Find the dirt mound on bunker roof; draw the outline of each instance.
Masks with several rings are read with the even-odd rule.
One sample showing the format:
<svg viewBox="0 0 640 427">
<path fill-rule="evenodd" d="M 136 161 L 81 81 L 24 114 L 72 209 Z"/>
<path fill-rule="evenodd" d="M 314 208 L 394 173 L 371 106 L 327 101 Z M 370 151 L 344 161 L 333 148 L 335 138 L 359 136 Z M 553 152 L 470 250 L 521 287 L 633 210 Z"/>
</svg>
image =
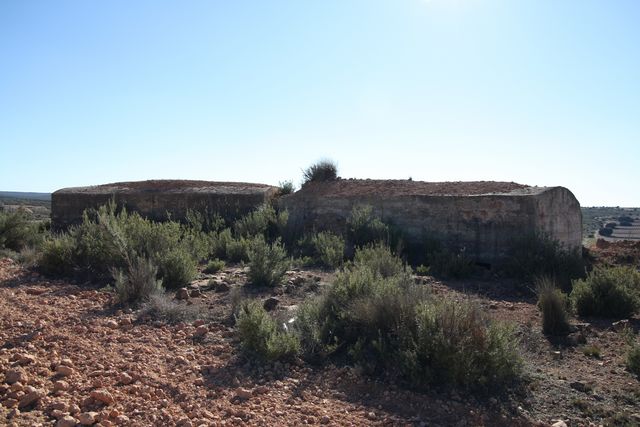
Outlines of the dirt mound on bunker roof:
<svg viewBox="0 0 640 427">
<path fill-rule="evenodd" d="M 312 182 L 303 186 L 301 190 L 302 194 L 330 196 L 349 196 L 372 195 L 381 196 L 424 195 L 429 196 L 497 194 L 512 193 L 518 190 L 528 189 L 533 187 L 512 182 L 484 181 L 454 182 L 432 182 L 405 180 L 339 179 L 333 181 L 321 182 Z"/>
<path fill-rule="evenodd" d="M 148 180 L 144 181 L 122 182 L 83 187 L 66 188 L 58 191 L 69 193 L 108 193 L 121 192 L 123 193 L 132 192 L 230 192 L 265 191 L 273 187 L 263 184 L 236 182 L 219 182 L 195 180 Z"/>
</svg>

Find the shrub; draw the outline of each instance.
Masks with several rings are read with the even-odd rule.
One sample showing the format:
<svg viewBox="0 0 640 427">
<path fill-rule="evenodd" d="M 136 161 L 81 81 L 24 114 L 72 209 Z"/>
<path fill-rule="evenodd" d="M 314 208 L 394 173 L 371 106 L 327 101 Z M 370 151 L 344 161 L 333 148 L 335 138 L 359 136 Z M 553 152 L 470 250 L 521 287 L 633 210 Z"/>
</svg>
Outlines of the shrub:
<svg viewBox="0 0 640 427">
<path fill-rule="evenodd" d="M 614 222 L 610 222 L 605 225 L 605 228 L 611 229 L 615 229 L 617 226 L 618 225 Z"/>
<path fill-rule="evenodd" d="M 32 246 L 37 244 L 42 239 L 39 230 L 38 223 L 30 221 L 27 213 L 22 210 L 18 210 L 11 213 L 0 212 L 0 248 L 7 248 L 16 251 L 20 251 L 27 246 Z"/>
<path fill-rule="evenodd" d="M 347 236 L 351 244 L 355 247 L 361 247 L 372 243 L 381 242 L 385 242 L 389 244 L 390 231 L 388 225 L 384 223 L 381 219 L 373 214 L 373 208 L 369 205 L 354 206 L 347 220 Z"/>
<path fill-rule="evenodd" d="M 186 215 L 186 222 L 189 227 L 197 231 L 207 233 L 214 232 L 218 232 L 224 228 L 226 224 L 225 220 L 216 212 L 210 212 L 207 207 L 204 212 L 188 209 Z"/>
<path fill-rule="evenodd" d="M 256 356 L 261 359 L 270 361 L 294 358 L 299 353 L 300 345 L 296 335 L 287 332 L 279 328 L 276 322 L 266 311 L 258 301 L 251 301 L 243 304 L 240 309 L 236 324 L 242 348 L 246 355 L 251 356 Z"/>
<path fill-rule="evenodd" d="M 585 273 L 585 266 L 580 252 L 567 250 L 557 241 L 545 235 L 535 234 L 525 236 L 512 242 L 508 261 L 505 267 L 505 272 L 510 276 L 534 281 L 536 277 L 546 276 L 554 278 L 561 288 L 566 290 L 570 289 L 571 280 L 584 277 Z"/>
<path fill-rule="evenodd" d="M 330 160 L 322 160 L 310 166 L 303 171 L 303 186 L 311 182 L 320 182 L 331 181 L 337 179 L 337 167 L 336 163 Z"/>
<path fill-rule="evenodd" d="M 150 260 L 143 257 L 136 256 L 132 260 L 128 260 L 128 266 L 126 272 L 121 269 L 114 269 L 112 272 L 115 282 L 114 286 L 118 302 L 129 305 L 137 305 L 142 302 L 146 301 L 155 293 L 161 292 L 162 288 L 162 282 L 156 279 L 157 275 L 158 269 Z"/>
<path fill-rule="evenodd" d="M 292 181 L 288 180 L 290 181 L 283 181 L 279 183 L 278 191 L 278 195 L 282 196 L 286 195 L 291 194 L 295 191 L 295 187 Z"/>
<path fill-rule="evenodd" d="M 627 354 L 626 361 L 626 366 L 629 371 L 637 376 L 640 376 L 640 345 L 632 345 Z"/>
<path fill-rule="evenodd" d="M 568 333 L 570 328 L 566 306 L 566 296 L 557 287 L 553 279 L 546 277 L 536 279 L 536 287 L 538 298 L 538 308 L 542 311 L 543 325 L 543 333 L 550 335 L 562 335 Z"/>
<path fill-rule="evenodd" d="M 437 249 L 427 250 L 426 261 L 433 275 L 461 279 L 471 276 L 475 268 L 473 261 L 466 256 L 462 251 L 456 253 L 441 247 L 438 245 Z"/>
<path fill-rule="evenodd" d="M 430 274 L 431 270 L 429 266 L 426 266 L 422 264 L 416 268 L 416 274 L 420 276 L 426 276 Z"/>
<path fill-rule="evenodd" d="M 317 262 L 326 267 L 335 269 L 343 263 L 345 243 L 341 237 L 329 232 L 319 232 L 311 238 L 311 244 L 313 245 L 315 258 Z"/>
<path fill-rule="evenodd" d="M 196 304 L 188 305 L 183 302 L 177 301 L 163 292 L 152 293 L 147 301 L 143 302 L 137 318 L 142 319 L 148 317 L 155 320 L 172 324 L 184 322 L 192 322 L 203 317 L 202 308 Z"/>
<path fill-rule="evenodd" d="M 596 268 L 583 280 L 573 281 L 573 289 L 570 296 L 573 306 L 580 316 L 599 316 L 621 318 L 630 316 L 636 312 L 640 306 L 640 273 L 631 267 L 615 267 L 611 268 Z"/>
<path fill-rule="evenodd" d="M 132 259 L 137 255 L 148 259 L 156 265 L 164 285 L 169 288 L 182 286 L 190 281 L 195 274 L 196 258 L 189 235 L 190 231 L 183 226 L 175 222 L 156 223 L 143 218 L 137 213 L 129 214 L 125 209 L 117 214 L 114 202 L 93 211 L 85 211 L 81 224 L 45 242 L 41 259 L 41 267 L 45 273 L 60 274 L 76 274 L 95 281 L 109 281 L 112 269 L 123 269 L 128 267 L 127 258 Z"/>
<path fill-rule="evenodd" d="M 286 252 L 284 248 L 278 240 L 272 244 L 267 243 L 263 238 L 256 238 L 251 244 L 248 252 L 249 264 L 248 278 L 250 283 L 257 286 L 275 286 L 281 283 L 281 281 L 289 265 Z"/>
<path fill-rule="evenodd" d="M 234 230 L 237 236 L 245 238 L 251 238 L 261 236 L 270 241 L 274 240 L 281 235 L 283 230 L 286 226 L 288 221 L 288 211 L 277 212 L 271 204 L 265 203 L 260 207 L 239 219 L 234 224 Z"/>
<path fill-rule="evenodd" d="M 597 231 L 599 235 L 607 237 L 612 235 L 613 233 L 613 228 L 601 228 Z"/>
<path fill-rule="evenodd" d="M 393 262 L 378 262 L 382 258 L 394 257 L 388 248 L 385 253 L 378 247 L 359 249 L 354 261 L 339 273 L 327 293 L 313 300 L 305 302 L 299 309 L 294 327 L 299 337 L 306 357 L 321 358 L 337 352 L 345 353 L 350 359 L 372 372 L 381 372 L 400 377 L 413 386 L 423 388 L 435 383 L 447 383 L 467 387 L 504 385 L 518 375 L 521 361 L 517 353 L 517 340 L 511 327 L 495 323 L 486 318 L 475 304 L 431 296 L 426 287 L 414 284 L 411 276 L 398 258 Z"/>
<path fill-rule="evenodd" d="M 214 259 L 209 262 L 206 266 L 203 271 L 206 273 L 211 274 L 218 272 L 224 269 L 225 265 L 224 261 L 218 259 Z"/>
<path fill-rule="evenodd" d="M 596 345 L 587 345 L 583 347 L 582 351 L 585 356 L 599 359 L 601 356 L 601 349 Z"/>
<path fill-rule="evenodd" d="M 251 243 L 251 239 L 243 238 L 242 237 L 237 239 L 233 239 L 227 243 L 226 250 L 226 258 L 231 262 L 244 262 L 249 260 L 249 255 Z"/>
</svg>

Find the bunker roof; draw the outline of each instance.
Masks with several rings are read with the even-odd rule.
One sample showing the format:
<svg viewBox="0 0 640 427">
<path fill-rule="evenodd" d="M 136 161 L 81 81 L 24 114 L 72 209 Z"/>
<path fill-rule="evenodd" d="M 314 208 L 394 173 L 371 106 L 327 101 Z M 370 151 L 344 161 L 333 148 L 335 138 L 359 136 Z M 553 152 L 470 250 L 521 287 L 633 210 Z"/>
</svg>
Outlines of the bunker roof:
<svg viewBox="0 0 640 427">
<path fill-rule="evenodd" d="M 152 192 L 163 193 L 205 193 L 228 194 L 257 194 L 264 193 L 275 187 L 264 184 L 247 183 L 237 182 L 220 182 L 189 180 L 148 180 L 146 181 L 122 182 L 92 186 L 63 188 L 53 193 L 82 194 L 106 194 L 121 193 L 119 194 Z"/>
<path fill-rule="evenodd" d="M 363 196 L 367 195 L 378 196 L 470 196 L 502 194 L 507 195 L 527 195 L 538 194 L 548 189 L 547 187 L 534 187 L 512 182 L 487 181 L 433 182 L 406 180 L 345 179 L 338 179 L 330 181 L 306 183 L 298 193 L 313 196 L 338 197 Z"/>
</svg>

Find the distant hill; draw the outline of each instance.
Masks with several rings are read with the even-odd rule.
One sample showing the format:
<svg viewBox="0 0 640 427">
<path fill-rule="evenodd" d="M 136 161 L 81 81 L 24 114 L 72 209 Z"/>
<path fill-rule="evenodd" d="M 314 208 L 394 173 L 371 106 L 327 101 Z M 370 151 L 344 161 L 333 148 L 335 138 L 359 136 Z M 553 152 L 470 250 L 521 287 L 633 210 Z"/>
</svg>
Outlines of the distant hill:
<svg viewBox="0 0 640 427">
<path fill-rule="evenodd" d="M 0 191 L 0 198 L 5 198 L 27 200 L 32 200 L 51 201 L 51 193 L 23 192 Z"/>
</svg>

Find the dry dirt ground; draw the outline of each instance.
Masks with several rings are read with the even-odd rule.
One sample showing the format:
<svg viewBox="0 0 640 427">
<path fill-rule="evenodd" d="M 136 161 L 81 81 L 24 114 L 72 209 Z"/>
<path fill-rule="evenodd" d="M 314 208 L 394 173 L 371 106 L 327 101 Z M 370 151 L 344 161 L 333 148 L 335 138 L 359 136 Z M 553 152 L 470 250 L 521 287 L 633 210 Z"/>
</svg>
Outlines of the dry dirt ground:
<svg viewBox="0 0 640 427">
<path fill-rule="evenodd" d="M 613 328 L 612 321 L 582 319 L 571 336 L 551 341 L 540 333 L 540 318 L 530 289 L 502 281 L 439 282 L 429 278 L 416 278 L 438 293 L 450 293 L 476 299 L 495 317 L 517 322 L 525 364 L 525 381 L 510 392 L 478 396 L 461 391 L 436 389 L 425 393 L 412 392 L 388 381 L 372 378 L 342 363 L 315 366 L 303 363 L 265 365 L 246 360 L 240 355 L 230 316 L 231 301 L 246 279 L 242 268 L 230 268 L 214 276 L 202 277 L 194 286 L 207 284 L 210 278 L 229 286 L 202 287 L 189 302 L 203 306 L 203 318 L 195 323 L 168 325 L 114 307 L 111 293 L 42 277 L 6 259 L 0 261 L 0 425 L 119 425 L 128 426 L 305 425 L 500 426 L 550 425 L 562 419 L 568 425 L 640 425 L 640 383 L 623 367 L 626 346 L 620 324 Z M 265 290 L 251 296 L 263 299 L 278 297 L 277 310 L 282 317 L 308 294 L 326 286 L 331 276 L 317 271 L 298 271 L 289 273 L 286 285 L 275 290 Z M 586 344 L 600 349 L 600 357 L 587 356 L 584 351 Z M 631 319 L 629 327 L 638 328 L 637 319 Z"/>
</svg>

